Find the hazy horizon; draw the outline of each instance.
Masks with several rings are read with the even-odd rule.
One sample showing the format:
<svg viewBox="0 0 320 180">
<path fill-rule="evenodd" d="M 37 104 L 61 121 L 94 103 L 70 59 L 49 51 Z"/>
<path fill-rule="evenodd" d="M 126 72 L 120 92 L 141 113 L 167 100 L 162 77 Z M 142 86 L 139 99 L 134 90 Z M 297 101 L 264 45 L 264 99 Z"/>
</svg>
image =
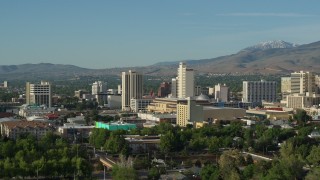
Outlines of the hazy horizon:
<svg viewBox="0 0 320 180">
<path fill-rule="evenodd" d="M 159 2 L 142 0 L 143 1 L 90 1 L 78 0 L 64 1 L 60 0 L 54 1 L 42 1 L 30 0 L 28 1 L 0 1 L 0 8 L 1 37 L 0 46 L 0 65 L 10 65 L 48 63 L 73 65 L 85 68 L 98 69 L 121 67 L 146 66 L 161 62 L 212 58 L 235 53 L 242 49 L 256 44 L 263 41 L 276 40 L 282 40 L 293 43 L 304 44 L 320 41 L 320 29 L 318 8 L 320 4 L 317 0 L 303 1 L 261 1 L 248 0 L 236 2 L 230 0 L 226 1 L 171 1 L 167 0 Z"/>
</svg>

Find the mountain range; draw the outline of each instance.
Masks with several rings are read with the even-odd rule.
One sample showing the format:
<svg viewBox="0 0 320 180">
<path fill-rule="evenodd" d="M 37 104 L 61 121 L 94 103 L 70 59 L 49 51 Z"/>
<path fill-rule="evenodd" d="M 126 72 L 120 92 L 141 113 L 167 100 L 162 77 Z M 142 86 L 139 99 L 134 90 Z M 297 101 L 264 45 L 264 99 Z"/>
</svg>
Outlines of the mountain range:
<svg viewBox="0 0 320 180">
<path fill-rule="evenodd" d="M 193 68 L 199 73 L 222 74 L 287 74 L 294 71 L 300 71 L 300 70 L 316 72 L 320 72 L 320 41 L 308 44 L 298 45 L 282 41 L 269 41 L 245 48 L 237 53 L 225 56 L 207 59 L 193 60 L 184 60 L 189 68 Z M 35 64 L 9 65 L 0 65 L 0 78 L 8 80 L 15 79 L 42 78 L 48 79 L 61 78 L 59 79 L 81 76 L 93 76 L 116 75 L 120 75 L 121 71 L 126 71 L 130 69 L 143 72 L 144 74 L 154 76 L 174 76 L 176 73 L 176 69 L 180 61 L 176 61 L 172 62 L 160 62 L 150 66 L 140 67 L 113 68 L 105 69 L 91 69 L 83 68 L 72 65 L 66 65 L 45 63 Z"/>
</svg>

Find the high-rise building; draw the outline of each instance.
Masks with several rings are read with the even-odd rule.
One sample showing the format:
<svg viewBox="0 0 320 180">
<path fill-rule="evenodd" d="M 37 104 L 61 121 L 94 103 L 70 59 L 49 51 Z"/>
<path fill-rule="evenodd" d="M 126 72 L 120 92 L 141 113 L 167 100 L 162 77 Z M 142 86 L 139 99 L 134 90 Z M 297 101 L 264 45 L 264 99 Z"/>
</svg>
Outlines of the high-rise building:
<svg viewBox="0 0 320 180">
<path fill-rule="evenodd" d="M 107 92 L 106 84 L 101 81 L 97 81 L 93 83 L 92 86 L 92 95 L 102 94 Z"/>
<path fill-rule="evenodd" d="M 158 88 L 158 97 L 164 97 L 168 96 L 171 92 L 171 83 L 167 82 L 163 82 L 159 85 L 161 86 Z"/>
<path fill-rule="evenodd" d="M 274 81 L 266 81 L 260 80 L 262 81 L 243 81 L 243 102 L 259 102 L 264 101 L 271 102 L 275 102 L 277 98 L 277 92 L 276 94 L 277 88 L 277 83 Z"/>
<path fill-rule="evenodd" d="M 181 62 L 180 62 L 177 74 L 177 96 L 178 98 L 182 98 L 193 97 L 194 95 L 194 73 L 193 69 L 188 69 L 185 63 Z"/>
<path fill-rule="evenodd" d="M 8 88 L 8 81 L 4 81 L 3 86 L 4 88 Z"/>
<path fill-rule="evenodd" d="M 229 98 L 229 89 L 226 85 L 226 84 L 223 85 L 219 84 L 217 85 L 215 85 L 215 98 L 216 102 L 228 102 Z"/>
<path fill-rule="evenodd" d="M 195 86 L 194 89 L 194 96 L 198 96 L 202 94 L 202 87 L 198 85 L 199 86 Z"/>
<path fill-rule="evenodd" d="M 301 72 L 297 72 L 291 73 L 291 94 L 295 94 L 296 93 L 301 94 L 305 94 L 309 96 L 313 96 L 311 95 L 316 92 L 315 75 L 311 72 L 307 72 L 299 71 Z"/>
<path fill-rule="evenodd" d="M 32 84 L 29 82 L 26 83 L 26 103 L 28 104 L 41 105 L 45 105 L 50 108 L 52 105 L 52 98 L 51 85 L 50 83 L 42 80 L 40 84 Z"/>
<path fill-rule="evenodd" d="M 131 99 L 135 98 L 136 99 L 141 99 L 143 95 L 143 75 L 137 72 L 129 70 L 129 72 L 122 72 L 122 110 L 130 110 L 130 105 Z"/>
<path fill-rule="evenodd" d="M 171 98 L 176 98 L 177 96 L 177 78 L 172 78 L 171 87 Z"/>
</svg>

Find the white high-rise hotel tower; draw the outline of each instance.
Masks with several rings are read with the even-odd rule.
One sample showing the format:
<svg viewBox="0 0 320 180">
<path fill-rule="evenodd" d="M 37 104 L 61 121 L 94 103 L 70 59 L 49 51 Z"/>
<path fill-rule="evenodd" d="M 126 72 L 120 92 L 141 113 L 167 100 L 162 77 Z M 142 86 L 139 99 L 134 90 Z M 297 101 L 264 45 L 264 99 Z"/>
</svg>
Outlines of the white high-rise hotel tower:
<svg viewBox="0 0 320 180">
<path fill-rule="evenodd" d="M 139 99 L 141 99 L 143 95 L 143 75 L 137 72 L 129 70 L 129 72 L 122 72 L 122 110 L 126 110 L 130 109 L 130 102 L 132 98 Z"/>
<path fill-rule="evenodd" d="M 176 79 L 173 79 L 172 84 L 172 97 L 182 98 L 193 97 L 194 95 L 194 73 L 193 69 L 189 69 L 187 68 L 185 63 L 181 62 L 180 61 L 179 67 L 177 70 L 177 75 Z"/>
</svg>

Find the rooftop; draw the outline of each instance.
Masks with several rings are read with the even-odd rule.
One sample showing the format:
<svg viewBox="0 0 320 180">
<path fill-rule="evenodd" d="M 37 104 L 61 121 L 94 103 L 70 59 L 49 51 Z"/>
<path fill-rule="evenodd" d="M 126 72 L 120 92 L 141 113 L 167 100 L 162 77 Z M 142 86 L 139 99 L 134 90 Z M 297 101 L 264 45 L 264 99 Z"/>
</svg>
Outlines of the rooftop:
<svg viewBox="0 0 320 180">
<path fill-rule="evenodd" d="M 34 128 L 38 127 L 41 128 L 45 128 L 49 127 L 49 123 L 42 122 L 36 121 L 30 121 L 23 120 L 19 121 L 12 121 L 2 122 L 1 124 L 5 125 L 6 126 L 10 129 L 17 128 L 25 128 L 29 127 L 30 128 Z"/>
</svg>

